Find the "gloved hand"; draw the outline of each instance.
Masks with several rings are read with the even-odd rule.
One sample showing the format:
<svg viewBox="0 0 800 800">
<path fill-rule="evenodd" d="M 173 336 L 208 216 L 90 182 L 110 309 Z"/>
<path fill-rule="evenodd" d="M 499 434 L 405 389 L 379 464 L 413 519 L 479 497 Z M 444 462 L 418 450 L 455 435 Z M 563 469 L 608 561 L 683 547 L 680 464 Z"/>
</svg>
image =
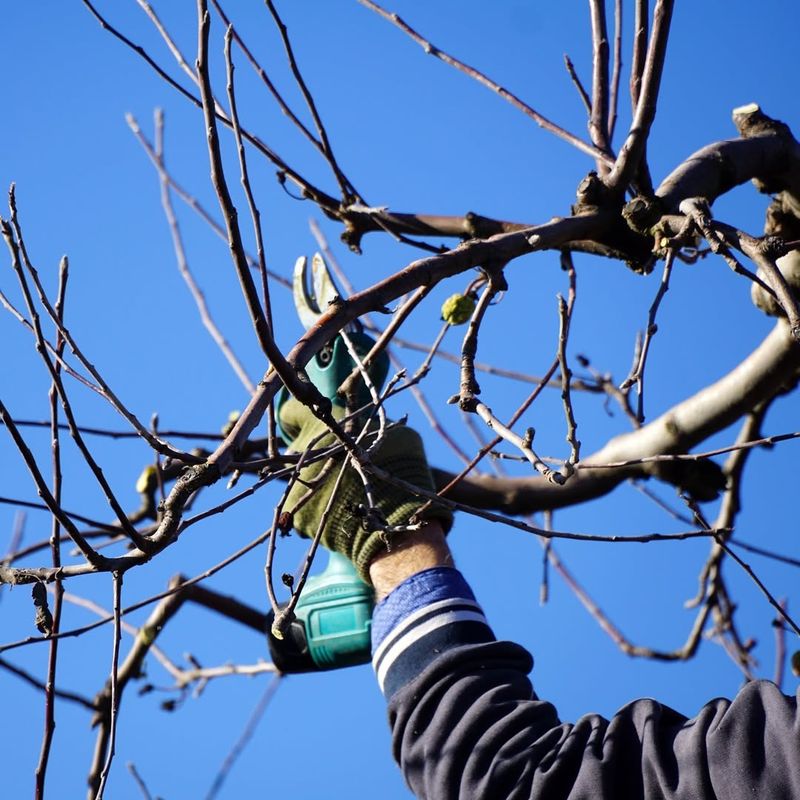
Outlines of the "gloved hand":
<svg viewBox="0 0 800 800">
<path fill-rule="evenodd" d="M 367 500 L 362 481 L 355 469 L 349 464 L 340 483 L 332 510 L 324 526 L 321 541 L 324 546 L 345 556 L 354 564 L 362 579 L 369 583 L 369 564 L 376 555 L 391 548 L 392 530 L 370 530 L 357 508 L 367 508 Z M 398 478 L 427 490 L 435 491 L 420 435 L 406 425 L 396 425 L 386 430 L 383 440 L 370 453 L 371 462 Z M 300 534 L 310 539 L 314 536 L 334 488 L 344 457 L 343 453 L 335 457 L 334 463 L 312 496 L 297 509 L 299 501 L 307 495 L 308 489 L 303 483 L 312 483 L 330 459 L 319 461 L 304 468 L 288 495 L 284 509 L 293 514 L 293 526 Z M 312 447 L 316 450 L 334 444 L 335 438 L 308 408 L 294 398 L 290 398 L 280 408 L 280 424 L 291 440 L 290 450 L 302 453 L 315 438 L 325 433 Z M 373 475 L 370 480 L 374 502 L 390 527 L 405 524 L 425 504 L 425 500 Z M 424 519 L 438 519 L 446 532 L 452 525 L 452 512 L 440 506 L 433 505 L 425 511 Z M 339 420 L 345 415 L 345 410 L 334 405 L 332 414 Z"/>
</svg>

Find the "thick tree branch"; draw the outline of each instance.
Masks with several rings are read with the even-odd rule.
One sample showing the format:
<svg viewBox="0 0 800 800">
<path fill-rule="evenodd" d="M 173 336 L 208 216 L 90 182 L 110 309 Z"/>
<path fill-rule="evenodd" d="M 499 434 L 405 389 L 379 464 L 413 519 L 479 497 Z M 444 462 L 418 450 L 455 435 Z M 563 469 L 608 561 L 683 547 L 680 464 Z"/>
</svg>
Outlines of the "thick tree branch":
<svg viewBox="0 0 800 800">
<path fill-rule="evenodd" d="M 646 426 L 610 440 L 603 448 L 581 461 L 576 473 L 565 486 L 555 486 L 536 478 L 513 478 L 467 477 L 447 497 L 482 508 L 502 509 L 508 514 L 522 514 L 584 502 L 608 493 L 623 480 L 632 477 L 652 476 L 682 485 L 690 484 L 699 490 L 714 473 L 702 468 L 699 473 L 677 469 L 648 469 L 647 464 L 631 465 L 615 470 L 593 470 L 592 466 L 668 453 L 685 453 L 711 435 L 727 427 L 760 403 L 782 392 L 800 374 L 800 344 L 795 343 L 786 322 L 781 320 L 755 351 L 724 377 L 674 407 Z M 434 470 L 437 486 L 444 485 L 453 477 L 449 472 Z"/>
</svg>

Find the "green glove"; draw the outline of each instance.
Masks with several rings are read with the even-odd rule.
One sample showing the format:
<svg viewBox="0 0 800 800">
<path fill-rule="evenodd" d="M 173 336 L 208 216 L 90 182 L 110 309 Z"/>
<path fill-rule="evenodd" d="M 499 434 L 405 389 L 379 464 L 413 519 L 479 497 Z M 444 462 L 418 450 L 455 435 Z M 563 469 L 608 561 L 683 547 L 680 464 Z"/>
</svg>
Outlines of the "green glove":
<svg viewBox="0 0 800 800">
<path fill-rule="evenodd" d="M 338 492 L 322 533 L 321 542 L 328 549 L 341 553 L 352 562 L 363 579 L 369 584 L 369 564 L 376 555 L 390 549 L 391 530 L 369 530 L 358 510 L 359 506 L 366 508 L 368 504 L 362 481 L 355 469 L 349 464 L 339 485 Z M 369 453 L 372 463 L 400 479 L 429 491 L 435 490 L 420 435 L 403 424 L 386 429 L 383 441 Z M 284 508 L 293 514 L 293 527 L 303 536 L 313 538 L 332 493 L 345 455 L 341 453 L 333 459 L 334 463 L 308 499 L 300 503 L 310 493 L 307 484 L 312 484 L 331 459 L 321 460 L 304 468 L 288 495 Z M 308 408 L 294 398 L 290 398 L 280 407 L 280 423 L 287 436 L 292 438 L 290 449 L 295 452 L 305 451 L 314 439 L 325 433 L 313 446 L 315 450 L 329 446 L 337 440 Z M 373 475 L 370 480 L 374 502 L 389 526 L 404 525 L 425 504 L 425 500 Z M 433 505 L 425 511 L 424 519 L 438 519 L 446 532 L 452 525 L 452 512 L 440 506 Z M 333 416 L 340 420 L 345 414 L 345 409 L 333 405 Z"/>
</svg>

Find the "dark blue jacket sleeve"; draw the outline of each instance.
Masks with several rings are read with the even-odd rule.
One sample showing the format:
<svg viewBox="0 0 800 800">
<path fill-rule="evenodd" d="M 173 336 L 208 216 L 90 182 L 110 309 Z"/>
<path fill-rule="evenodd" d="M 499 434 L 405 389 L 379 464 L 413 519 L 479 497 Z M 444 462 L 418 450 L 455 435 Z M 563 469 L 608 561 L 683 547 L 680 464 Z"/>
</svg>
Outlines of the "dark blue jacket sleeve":
<svg viewBox="0 0 800 800">
<path fill-rule="evenodd" d="M 407 581 L 375 612 L 375 663 L 381 685 L 388 698 L 394 754 L 413 793 L 428 800 L 518 798 L 616 800 L 732 800 L 762 798 L 772 800 L 800 799 L 800 721 L 797 698 L 786 697 L 770 682 L 750 682 L 733 700 L 715 699 L 690 719 L 652 700 L 639 700 L 623 708 L 610 720 L 588 714 L 573 724 L 561 722 L 553 705 L 537 698 L 527 676 L 532 667 L 532 656 L 516 644 L 495 641 L 466 583 L 455 570 L 431 570 Z"/>
</svg>

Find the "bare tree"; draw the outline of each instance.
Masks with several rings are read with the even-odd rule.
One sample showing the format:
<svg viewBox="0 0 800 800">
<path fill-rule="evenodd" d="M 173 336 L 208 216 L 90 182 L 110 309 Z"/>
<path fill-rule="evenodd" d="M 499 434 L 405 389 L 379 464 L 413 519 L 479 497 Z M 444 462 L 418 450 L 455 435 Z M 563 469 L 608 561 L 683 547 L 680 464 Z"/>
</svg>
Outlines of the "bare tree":
<svg viewBox="0 0 800 800">
<path fill-rule="evenodd" d="M 117 380 L 96 365 L 70 317 L 69 261 L 62 258 L 56 281 L 25 232 L 30 219 L 13 186 L 0 224 L 15 285 L 0 296 L 9 317 L 25 329 L 48 382 L 49 419 L 38 419 L 0 395 L 6 463 L 24 467 L 38 499 L 3 497 L 4 504 L 51 519 L 49 535 L 32 542 L 19 516 L 0 573 L 0 584 L 32 588 L 34 631 L 0 645 L 0 667 L 41 690 L 45 723 L 35 780 L 36 797 L 44 797 L 59 699 L 90 710 L 96 745 L 88 769 L 89 797 L 102 797 L 115 763 L 119 719 L 135 683 L 146 694 L 166 680 L 144 678 L 148 660 L 166 670 L 168 711 L 223 675 L 275 676 L 209 794 L 214 796 L 277 686 L 278 673 L 267 661 L 205 665 L 192 655 L 177 660 L 156 644 L 162 629 L 178 627 L 188 604 L 198 604 L 263 635 L 267 608 L 283 599 L 278 563 L 291 538 L 285 498 L 303 463 L 336 455 L 356 464 L 367 486 L 371 476 L 394 480 L 371 463 L 368 448 L 330 413 L 330 403 L 305 377 L 304 366 L 339 332 L 359 318 L 378 340 L 365 365 L 387 350 L 394 372 L 373 410 L 401 417 L 414 400 L 451 454 L 432 463 L 438 491 L 426 500 L 537 538 L 544 552 L 538 591 L 546 601 L 553 570 L 623 654 L 656 661 L 686 661 L 708 640 L 720 643 L 746 679 L 767 673 L 782 683 L 787 652 L 800 634 L 788 587 L 767 585 L 759 576 L 759 558 L 800 567 L 763 529 L 758 539 L 739 534 L 738 520 L 753 453 L 769 449 L 774 471 L 797 471 L 785 452 L 800 435 L 795 422 L 779 430 L 767 423 L 773 404 L 796 410 L 800 350 L 800 148 L 789 127 L 753 103 L 733 109 L 731 139 L 711 141 L 659 175 L 649 158 L 673 15 L 673 0 L 606 4 L 590 0 L 591 67 L 585 76 L 566 58 L 567 72 L 585 109 L 588 136 L 566 129 L 490 76 L 430 41 L 413 24 L 370 0 L 360 0 L 367 11 L 433 56 L 578 152 L 586 165 L 570 210 L 555 200 L 547 216 L 510 220 L 468 211 L 456 215 L 428 213 L 424 189 L 417 208 L 393 209 L 359 193 L 358 167 L 343 156 L 322 110 L 332 101 L 315 91 L 278 6 L 267 0 L 263 12 L 284 51 L 284 71 L 261 65 L 257 32 L 241 27 L 219 0 L 197 0 L 197 16 L 172 32 L 145 0 L 137 0 L 161 47 L 147 50 L 93 2 L 82 2 L 105 32 L 199 115 L 208 153 L 196 174 L 209 170 L 216 206 L 207 206 L 187 186 L 198 177 L 172 172 L 162 111 L 149 124 L 129 114 L 127 123 L 152 167 L 178 266 L 204 326 L 240 384 L 245 406 L 226 421 L 206 414 L 204 432 L 183 423 L 163 430 L 157 416 L 143 420 Z M 682 641 L 665 647 L 662 637 L 623 634 L 629 620 L 603 611 L 604 599 L 566 563 L 560 547 L 572 544 L 618 549 L 647 542 L 655 564 L 663 542 L 685 546 L 687 575 L 700 574 Z M 707 274 L 730 267 L 723 280 L 750 288 L 750 314 L 774 317 L 767 334 L 732 366 L 703 363 L 702 382 L 658 373 L 665 361 L 652 362 L 662 339 L 668 289 L 679 271 L 698 296 L 715 291 Z M 386 239 L 381 263 L 357 291 L 340 269 L 345 296 L 299 337 L 289 334 L 290 274 L 273 261 L 262 215 L 265 199 L 251 173 L 268 168 L 302 220 L 315 213 L 309 236 L 335 269 L 346 250 L 326 240 L 326 231 L 338 230 L 345 247 L 369 261 L 373 240 Z M 609 273 L 634 274 L 651 295 L 645 314 L 621 297 L 616 312 L 640 328 L 627 374 L 617 374 L 595 359 L 587 336 L 576 342 L 583 275 L 599 264 Z M 219 285 L 235 282 L 250 329 L 245 359 L 213 311 L 218 285 L 203 285 L 192 269 L 190 236 L 199 222 L 219 238 L 234 270 L 218 270 Z M 178 543 L 246 506 L 259 508 L 264 530 L 215 549 L 203 569 L 165 581 L 161 569 Z M 662 530 L 644 529 L 632 513 L 618 532 L 555 523 L 555 513 L 623 491 L 637 492 L 664 512 Z M 93 629 L 113 627 L 106 683 L 89 696 L 62 688 L 63 640 L 83 642 Z M 275 425 L 275 402 L 282 387 L 311 408 L 335 435 L 337 445 L 302 456 L 286 452 Z M 250 71 L 262 83 L 263 99 L 284 114 L 294 138 L 285 150 L 236 103 L 241 74 Z M 775 664 L 757 664 L 753 631 L 740 622 L 737 575 L 761 592 L 763 627 L 777 632 Z M 533 269 L 555 273 L 562 293 L 542 299 L 524 320 L 503 308 L 524 308 L 518 276 Z M 255 607 L 242 598 L 233 564 L 255 551 L 265 558 L 267 591 Z M 712 211 L 720 197 L 753 189 L 770 196 L 743 229 Z M 108 523 L 96 511 L 74 508 L 65 498 L 78 462 L 114 515 Z M 494 341 L 499 329 L 505 337 L 527 336 L 541 354 L 539 375 L 506 360 Z M 121 418 L 119 425 L 93 422 L 84 397 L 97 397 Z M 454 291 L 460 298 L 445 309 L 438 336 L 428 336 L 432 306 Z M 305 558 L 296 576 L 283 576 L 292 603 L 315 559 Z M 46 671 L 16 661 L 18 653 L 48 647 Z M 90 623 L 64 623 L 68 604 L 96 615 Z M 714 327 L 715 298 L 706 294 L 705 316 L 690 325 Z M 97 575 L 111 585 L 105 606 L 92 594 Z M 130 779 L 149 797 L 145 779 L 132 764 Z M 134 481 L 140 501 L 132 511 L 124 498 Z M 50 455 L 44 458 L 37 428 L 49 436 Z M 667 403 L 657 388 L 676 383 Z M 137 626 L 128 623 L 140 608 L 148 614 Z M 80 659 L 81 647 L 70 647 L 69 658 Z M 203 583 L 215 575 L 220 592 Z M 491 211 L 490 198 L 472 201 Z"/>
</svg>

